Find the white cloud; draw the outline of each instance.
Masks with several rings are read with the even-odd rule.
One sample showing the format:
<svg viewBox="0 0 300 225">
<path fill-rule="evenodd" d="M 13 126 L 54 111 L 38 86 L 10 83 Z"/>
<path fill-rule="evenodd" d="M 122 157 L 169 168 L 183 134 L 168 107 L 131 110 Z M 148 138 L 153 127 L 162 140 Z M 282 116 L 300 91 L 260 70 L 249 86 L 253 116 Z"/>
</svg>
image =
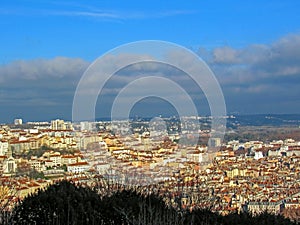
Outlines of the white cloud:
<svg viewBox="0 0 300 225">
<path fill-rule="evenodd" d="M 235 49 L 231 47 L 221 47 L 213 50 L 213 59 L 210 63 L 219 78 L 227 84 L 230 83 L 243 84 L 243 82 L 263 82 L 269 79 L 267 82 L 273 82 L 272 78 L 276 77 L 293 76 L 300 76 L 300 35 L 288 35 L 269 45 L 261 45 L 255 44 L 242 49 Z"/>
<path fill-rule="evenodd" d="M 211 51 L 205 50 L 206 55 L 211 54 L 209 64 L 219 81 L 224 92 L 225 97 L 230 104 L 228 108 L 248 107 L 254 109 L 247 101 L 252 98 L 252 103 L 264 105 L 266 101 L 275 106 L 284 104 L 287 111 L 294 111 L 299 109 L 300 81 L 300 35 L 288 35 L 275 42 L 268 45 L 254 44 L 247 47 L 238 49 L 229 46 L 217 48 Z M 13 105 L 19 105 L 23 107 L 27 104 L 31 107 L 36 104 L 36 106 L 42 105 L 54 107 L 64 105 L 71 105 L 76 87 L 85 70 L 90 63 L 82 59 L 78 58 L 57 57 L 52 59 L 19 60 L 0 66 L 0 99 L 1 107 L 7 107 Z M 205 99 L 204 95 L 188 76 L 169 66 L 152 63 L 140 63 L 128 67 L 115 74 L 103 90 L 103 97 L 107 96 L 104 102 L 112 101 L 122 88 L 132 81 L 147 75 L 163 76 L 177 82 L 195 99 Z M 117 56 L 107 54 L 104 65 L 108 68 L 102 68 L 101 72 L 112 67 L 116 69 L 121 62 L 131 62 L 131 54 L 121 54 Z M 88 82 L 89 87 L 86 91 L 90 93 L 98 92 L 98 85 L 95 81 L 96 76 L 102 76 L 96 71 Z M 165 57 L 178 61 L 184 64 L 188 63 L 188 59 L 182 57 L 180 52 L 173 52 Z M 150 58 L 152 56 L 141 55 L 141 59 Z M 158 88 L 164 88 L 154 83 L 148 85 L 154 85 Z M 244 98 L 245 104 L 237 106 L 238 102 L 243 102 Z M 181 99 L 181 97 L 172 92 L 171 94 Z M 289 99 L 290 109 L 286 103 L 287 99 Z"/>
<path fill-rule="evenodd" d="M 223 47 L 217 48 L 213 50 L 213 55 L 214 63 L 218 63 L 231 64 L 240 63 L 240 58 L 238 57 L 240 53 L 239 51 L 227 46 Z"/>
<path fill-rule="evenodd" d="M 25 5 L 20 4 L 20 5 L 12 7 L 0 8 L 0 15 L 28 16 L 36 15 L 41 16 L 53 16 L 76 17 L 90 18 L 104 21 L 117 21 L 136 19 L 157 19 L 176 16 L 193 14 L 197 11 L 179 9 L 175 9 L 150 11 L 132 10 L 127 10 L 103 9 L 91 4 L 89 5 L 85 5 L 57 3 L 49 3 L 40 4 L 39 7 L 33 7 L 29 8 Z M 69 7 L 64 7 L 67 5 Z"/>
<path fill-rule="evenodd" d="M 0 66 L 0 87 L 1 93 L 0 104 L 4 107 L 18 106 L 19 107 L 33 107 L 66 105 L 70 105 L 78 81 L 81 76 L 89 64 L 89 63 L 81 59 L 77 58 L 56 57 L 57 58 L 50 59 L 19 60 Z"/>
<path fill-rule="evenodd" d="M 47 59 L 24 60 L 20 60 L 4 65 L 0 67 L 0 74 L 2 82 L 6 80 L 14 79 L 16 78 L 20 80 L 34 80 L 46 78 L 61 78 L 70 76 L 72 77 L 80 75 L 85 70 L 89 63 L 81 59 L 77 58 L 55 57 L 57 58 L 47 60 Z"/>
</svg>

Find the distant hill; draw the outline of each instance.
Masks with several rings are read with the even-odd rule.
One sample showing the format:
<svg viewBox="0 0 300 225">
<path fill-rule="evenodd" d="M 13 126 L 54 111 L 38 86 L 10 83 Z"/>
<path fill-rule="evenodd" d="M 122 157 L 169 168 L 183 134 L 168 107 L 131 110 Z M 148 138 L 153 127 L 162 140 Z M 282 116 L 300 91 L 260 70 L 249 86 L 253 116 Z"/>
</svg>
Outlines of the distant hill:
<svg viewBox="0 0 300 225">
<path fill-rule="evenodd" d="M 292 126 L 297 127 L 295 126 L 300 126 L 300 114 L 258 114 L 256 115 L 236 115 L 235 114 L 233 118 L 228 118 L 227 122 L 229 127 L 244 126 Z"/>
<path fill-rule="evenodd" d="M 227 120 L 228 126 L 230 127 L 243 126 L 300 126 L 300 114 L 251 114 L 249 115 L 236 115 L 230 116 Z M 139 118 L 130 118 L 131 120 L 136 121 L 147 121 L 149 122 L 152 118 L 146 117 L 148 118 L 137 117 Z M 110 121 L 110 118 L 98 118 L 97 121 Z M 176 121 L 178 121 L 178 117 L 170 116 L 169 119 Z"/>
</svg>

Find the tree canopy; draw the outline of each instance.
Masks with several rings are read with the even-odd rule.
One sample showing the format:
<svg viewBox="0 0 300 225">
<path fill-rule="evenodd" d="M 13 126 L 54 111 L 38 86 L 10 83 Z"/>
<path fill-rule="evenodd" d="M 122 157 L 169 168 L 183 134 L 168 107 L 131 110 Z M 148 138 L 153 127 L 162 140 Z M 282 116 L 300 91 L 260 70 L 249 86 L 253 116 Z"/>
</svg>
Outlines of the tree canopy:
<svg viewBox="0 0 300 225">
<path fill-rule="evenodd" d="M 37 193 L 27 197 L 16 206 L 12 213 L 8 224 L 16 224 L 20 225 L 24 224 L 67 225 L 95 224 L 104 225 L 181 225 L 210 225 L 249 224 L 254 225 L 281 224 L 286 225 L 293 224 L 292 222 L 279 215 L 278 216 L 265 213 L 255 216 L 246 213 L 238 214 L 236 213 L 223 216 L 205 209 L 197 209 L 192 211 L 175 209 L 167 205 L 161 197 L 155 194 L 141 194 L 134 190 L 120 190 L 102 197 L 92 189 L 66 181 L 61 182 L 51 185 L 47 189 L 38 191 Z"/>
</svg>

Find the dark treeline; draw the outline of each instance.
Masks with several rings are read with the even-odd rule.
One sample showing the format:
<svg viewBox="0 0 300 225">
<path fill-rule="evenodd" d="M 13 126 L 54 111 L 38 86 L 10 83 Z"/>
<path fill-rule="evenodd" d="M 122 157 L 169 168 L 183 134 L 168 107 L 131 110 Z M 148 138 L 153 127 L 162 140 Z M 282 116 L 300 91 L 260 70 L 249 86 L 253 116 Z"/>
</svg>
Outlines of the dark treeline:
<svg viewBox="0 0 300 225">
<path fill-rule="evenodd" d="M 38 224 L 41 225 L 78 225 L 82 224 L 117 225 L 214 225 L 249 224 L 253 225 L 268 224 L 276 225 L 293 224 L 293 223 L 279 215 L 277 216 L 264 213 L 257 216 L 253 216 L 244 213 L 240 214 L 232 214 L 224 216 L 205 210 L 192 210 L 194 211 L 178 210 L 170 207 L 164 202 L 162 198 L 154 194 L 145 195 L 132 190 L 120 190 L 108 195 L 102 197 L 95 191 L 89 188 L 66 181 L 51 185 L 45 190 L 41 190 L 37 193 L 27 197 L 17 205 L 3 224 L 22 225 Z"/>
</svg>

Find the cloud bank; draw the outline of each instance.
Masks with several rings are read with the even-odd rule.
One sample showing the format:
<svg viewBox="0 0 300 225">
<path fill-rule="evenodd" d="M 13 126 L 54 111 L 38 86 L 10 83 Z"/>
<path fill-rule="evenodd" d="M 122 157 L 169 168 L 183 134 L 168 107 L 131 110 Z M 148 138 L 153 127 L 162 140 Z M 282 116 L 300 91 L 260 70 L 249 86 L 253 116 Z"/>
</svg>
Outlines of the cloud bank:
<svg viewBox="0 0 300 225">
<path fill-rule="evenodd" d="M 300 105 L 300 34 L 292 34 L 283 37 L 273 43 L 267 44 L 255 44 L 242 48 L 237 48 L 230 46 L 221 46 L 211 50 L 201 49 L 197 52 L 207 63 L 215 74 L 223 90 L 229 113 L 233 112 L 246 113 L 299 113 Z M 82 75 L 90 63 L 83 59 L 77 58 L 56 57 L 51 59 L 19 60 L 0 66 L 0 98 L 2 122 L 11 121 L 15 117 L 21 116 L 27 120 L 39 120 L 60 117 L 71 119 L 72 101 L 76 87 Z M 104 111 L 111 106 L 111 101 L 121 89 L 131 81 L 140 77 L 146 73 L 161 76 L 166 76 L 176 81 L 192 96 L 195 101 L 201 101 L 200 105 L 205 104 L 205 96 L 186 75 L 169 67 L 155 64 L 134 65 L 119 72 L 109 81 L 102 93 L 103 104 L 99 109 Z M 112 56 L 108 57 L 108 66 L 116 66 L 119 60 L 128 60 L 129 54 L 116 57 Z M 167 56 L 175 60 L 183 60 L 178 53 L 171 53 Z"/>
<path fill-rule="evenodd" d="M 244 113 L 270 113 L 274 112 L 281 113 L 299 113 L 299 101 L 297 97 L 300 93 L 300 34 L 290 34 L 268 45 L 254 44 L 241 49 L 237 49 L 229 46 L 225 46 L 214 49 L 207 58 L 210 66 L 214 71 L 218 78 L 222 86 L 227 97 L 228 102 L 237 102 L 230 105 L 232 110 Z"/>
</svg>

